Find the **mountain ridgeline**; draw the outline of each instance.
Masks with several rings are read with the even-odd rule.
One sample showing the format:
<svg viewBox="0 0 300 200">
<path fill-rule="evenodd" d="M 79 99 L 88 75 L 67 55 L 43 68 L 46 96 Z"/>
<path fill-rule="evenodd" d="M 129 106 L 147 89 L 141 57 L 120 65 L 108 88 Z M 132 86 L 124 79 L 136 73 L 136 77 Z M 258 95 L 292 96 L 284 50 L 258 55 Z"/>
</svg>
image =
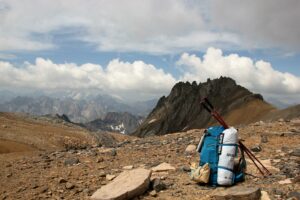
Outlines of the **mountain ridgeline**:
<svg viewBox="0 0 300 200">
<path fill-rule="evenodd" d="M 202 98 L 206 97 L 210 100 L 227 122 L 231 125 L 254 122 L 276 109 L 271 105 L 264 101 L 263 97 L 259 94 L 254 94 L 245 88 L 236 84 L 236 82 L 230 78 L 222 77 L 221 78 L 212 80 L 208 79 L 207 82 L 198 84 L 196 82 L 190 83 L 179 82 L 173 87 L 168 97 L 164 96 L 160 98 L 156 106 L 148 116 L 132 135 L 143 137 L 151 135 L 161 135 L 174 132 L 184 131 L 196 128 L 203 128 L 216 123 L 210 115 L 201 105 L 200 102 Z"/>
<path fill-rule="evenodd" d="M 111 96 L 105 95 L 98 95 L 91 97 L 74 98 L 73 96 L 68 97 L 57 97 L 42 95 L 44 96 L 17 96 L 0 103 L 0 111 L 5 112 L 17 112 L 26 113 L 34 115 L 53 115 L 57 114 L 61 115 L 65 114 L 72 122 L 79 123 L 86 123 L 100 118 L 102 119 L 110 112 L 129 112 L 137 116 L 146 116 L 151 110 L 154 107 L 156 100 L 152 100 L 141 102 L 137 102 L 130 104 L 123 102 L 119 101 Z"/>
<path fill-rule="evenodd" d="M 127 112 L 120 113 L 116 112 L 108 112 L 104 118 L 105 119 L 97 119 L 90 122 L 84 124 L 84 128 L 85 127 L 92 131 L 95 131 L 99 130 L 104 131 L 119 132 L 123 134 L 128 134 L 134 132 L 136 129 L 141 123 L 144 117 L 136 116 Z"/>
</svg>

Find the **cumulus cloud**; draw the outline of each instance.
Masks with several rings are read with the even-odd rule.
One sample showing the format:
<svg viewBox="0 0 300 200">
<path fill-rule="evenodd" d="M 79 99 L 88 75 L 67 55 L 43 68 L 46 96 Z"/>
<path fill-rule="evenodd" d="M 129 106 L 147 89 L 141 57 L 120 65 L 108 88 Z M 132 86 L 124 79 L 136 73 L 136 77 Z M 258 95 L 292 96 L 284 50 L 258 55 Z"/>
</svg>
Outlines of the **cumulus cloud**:
<svg viewBox="0 0 300 200">
<path fill-rule="evenodd" d="M 101 0 L 66 0 L 62 1 L 42 0 L 1 0 L 0 3 L 0 50 L 43 50 L 56 47 L 61 44 L 55 44 L 54 39 L 55 33 L 74 28 L 80 31 L 71 33 L 70 39 L 83 41 L 94 44 L 99 51 L 144 52 L 157 54 L 178 52 L 184 50 L 204 50 L 208 44 L 236 44 L 238 41 L 235 35 L 224 31 L 220 33 L 215 31 L 209 27 L 202 12 L 203 8 L 203 2 L 179 0 L 149 0 L 141 1 L 137 0 L 123 1 L 113 0 L 109 1 Z"/>
<path fill-rule="evenodd" d="M 111 95 L 120 97 L 126 100 L 145 100 L 167 94 L 176 82 L 181 81 L 193 81 L 204 82 L 209 78 L 218 78 L 222 76 L 232 77 L 239 84 L 249 89 L 254 92 L 258 92 L 269 98 L 273 98 L 281 100 L 287 103 L 299 103 L 300 95 L 300 77 L 288 73 L 276 71 L 270 63 L 260 60 L 255 62 L 250 58 L 240 56 L 236 54 L 224 55 L 222 50 L 212 47 L 207 49 L 206 53 L 201 57 L 193 54 L 185 53 L 182 54 L 176 64 L 181 70 L 179 79 L 161 69 L 142 61 L 126 62 L 116 59 L 112 60 L 105 66 L 89 63 L 80 65 L 73 63 L 65 63 L 59 64 L 47 59 L 39 58 L 33 63 L 26 62 L 22 65 L 16 65 L 9 62 L 0 61 L 0 89 L 7 89 L 18 90 L 22 89 L 45 90 L 93 90 L 95 89 Z"/>
<path fill-rule="evenodd" d="M 79 30 L 71 33 L 69 39 L 87 42 L 92 44 L 100 51 L 139 52 L 144 52 L 157 54 L 174 53 L 191 50 L 204 50 L 210 46 L 222 48 L 240 48 L 244 49 L 273 47 L 286 50 L 288 52 L 299 51 L 299 41 L 300 29 L 298 25 L 300 18 L 300 2 L 296 0 L 246 0 L 242 1 L 236 0 L 221 1 L 217 0 L 210 1 L 206 0 L 199 1 L 189 0 L 146 0 L 142 1 L 138 0 L 121 1 L 115 0 L 106 1 L 102 0 L 66 0 L 62 1 L 44 0 L 0 0 L 0 51 L 13 50 L 45 50 L 54 48 L 60 45 L 55 43 L 55 33 L 63 32 L 69 29 Z"/>
<path fill-rule="evenodd" d="M 98 89 L 107 93 L 127 99 L 134 98 L 140 98 L 140 99 L 157 97 L 164 93 L 168 92 L 170 88 L 174 85 L 176 81 L 171 75 L 156 67 L 150 64 L 147 64 L 142 61 L 136 61 L 132 63 L 121 61 L 117 59 L 113 60 L 104 68 L 102 66 L 90 63 L 79 65 L 72 63 L 57 64 L 48 59 L 37 58 L 34 64 L 26 62 L 23 67 L 18 67 L 8 62 L 0 62 L 0 72 L 1 76 L 0 81 L 1 88 L 36 89 L 50 90 L 65 89 Z"/>
<path fill-rule="evenodd" d="M 228 0 L 226 1 L 212 0 L 211 9 L 211 14 L 212 26 L 219 28 L 220 31 L 230 31 L 238 35 L 247 48 L 264 48 L 268 47 L 282 49 L 289 51 L 300 51 L 300 42 L 299 38 L 300 32 L 300 26 L 298 26 L 300 18 L 300 1 L 296 0 L 284 0 L 286 1 L 278 0 L 242 0 L 244 1 L 236 0 Z"/>
<path fill-rule="evenodd" d="M 263 95 L 270 96 L 277 96 L 275 97 L 283 96 L 279 99 L 284 99 L 284 95 L 294 96 L 293 100 L 297 101 L 299 104 L 300 84 L 300 78 L 292 74 L 280 72 L 272 68 L 271 64 L 262 60 L 254 62 L 251 58 L 239 56 L 238 54 L 223 55 L 222 50 L 214 48 L 209 48 L 202 58 L 199 57 L 193 54 L 183 53 L 176 64 L 179 66 L 184 68 L 184 74 L 179 78 L 182 80 L 205 82 L 207 78 L 217 78 L 221 76 L 225 76 L 230 77 L 237 81 L 237 83 L 253 91 L 262 93 Z"/>
</svg>

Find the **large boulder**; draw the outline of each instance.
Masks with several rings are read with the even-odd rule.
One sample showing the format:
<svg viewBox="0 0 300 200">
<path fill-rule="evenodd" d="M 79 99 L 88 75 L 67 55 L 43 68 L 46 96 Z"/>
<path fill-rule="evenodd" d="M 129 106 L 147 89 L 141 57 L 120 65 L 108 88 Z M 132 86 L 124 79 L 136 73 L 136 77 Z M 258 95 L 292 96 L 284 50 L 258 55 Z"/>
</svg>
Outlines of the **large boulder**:
<svg viewBox="0 0 300 200">
<path fill-rule="evenodd" d="M 123 172 L 110 183 L 108 185 L 104 186 L 99 189 L 92 195 L 91 199 L 96 200 L 124 200 L 131 199 L 142 194 L 148 189 L 150 182 L 151 170 L 144 169 L 142 168 L 132 170 Z"/>
</svg>

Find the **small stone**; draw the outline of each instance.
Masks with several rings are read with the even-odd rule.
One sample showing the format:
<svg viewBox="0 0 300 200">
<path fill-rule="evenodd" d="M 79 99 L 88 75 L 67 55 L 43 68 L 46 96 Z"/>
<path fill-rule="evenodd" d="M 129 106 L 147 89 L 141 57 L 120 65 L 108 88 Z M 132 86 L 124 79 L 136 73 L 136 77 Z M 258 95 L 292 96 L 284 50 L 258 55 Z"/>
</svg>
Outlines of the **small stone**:
<svg viewBox="0 0 300 200">
<path fill-rule="evenodd" d="M 2 125 L 2 128 L 8 128 L 8 126 L 6 125 Z"/>
<path fill-rule="evenodd" d="M 8 178 L 12 176 L 12 173 L 9 173 L 5 176 Z"/>
<path fill-rule="evenodd" d="M 65 186 L 67 190 L 68 188 L 69 190 L 74 188 L 75 186 L 75 185 L 69 182 L 67 182 Z"/>
<path fill-rule="evenodd" d="M 157 196 L 157 192 L 154 190 L 152 190 L 149 194 L 151 195 L 149 196 L 156 197 Z"/>
<path fill-rule="evenodd" d="M 64 165 L 69 166 L 71 166 L 79 163 L 80 162 L 78 158 L 69 158 L 64 161 Z"/>
<path fill-rule="evenodd" d="M 12 166 L 10 163 L 6 165 L 7 168 Z"/>
<path fill-rule="evenodd" d="M 167 186 L 162 182 L 160 178 L 155 178 L 152 182 L 152 188 L 157 192 L 161 192 L 159 191 L 163 190 L 167 189 Z"/>
<path fill-rule="evenodd" d="M 291 184 L 292 182 L 292 180 L 288 178 L 289 179 L 282 180 L 277 183 L 281 184 Z"/>
<path fill-rule="evenodd" d="M 279 159 L 273 159 L 272 162 L 277 163 L 281 162 L 281 160 Z"/>
<path fill-rule="evenodd" d="M 299 200 L 300 198 L 300 192 L 296 191 L 292 191 L 294 192 L 290 192 L 288 195 L 289 198 L 294 198 L 292 199 Z"/>
<path fill-rule="evenodd" d="M 278 122 L 282 122 L 286 121 L 282 118 L 278 119 Z"/>
<path fill-rule="evenodd" d="M 63 178 L 59 178 L 58 181 L 58 183 L 66 183 L 68 181 Z"/>
<path fill-rule="evenodd" d="M 41 186 L 40 193 L 46 193 L 44 192 L 48 191 L 48 187 L 47 186 L 43 186 L 42 188 Z"/>
<path fill-rule="evenodd" d="M 106 176 L 106 180 L 110 181 L 114 179 L 116 176 L 117 175 L 113 175 L 107 174 Z"/>
<path fill-rule="evenodd" d="M 96 162 L 99 163 L 104 161 L 103 157 L 100 157 L 96 159 Z"/>
<path fill-rule="evenodd" d="M 87 188 L 85 188 L 85 190 L 84 188 L 82 192 L 88 195 L 90 194 L 90 190 Z"/>
<path fill-rule="evenodd" d="M 97 156 L 97 152 L 93 151 L 89 153 L 91 154 L 89 155 L 93 156 Z"/>
<path fill-rule="evenodd" d="M 129 170 L 133 169 L 133 165 L 127 165 L 129 166 L 124 166 L 123 169 L 125 170 Z"/>
<path fill-rule="evenodd" d="M 185 166 L 181 166 L 180 169 L 181 171 L 186 172 L 190 172 L 191 170 L 190 166 L 183 165 Z"/>
<path fill-rule="evenodd" d="M 101 171 L 98 176 L 101 177 L 106 177 L 106 173 L 103 171 Z"/>
<path fill-rule="evenodd" d="M 292 181 L 294 183 L 300 183 L 300 175 L 299 175 L 295 177 Z"/>
<path fill-rule="evenodd" d="M 259 152 L 263 149 L 258 145 L 256 145 L 252 147 L 251 150 L 251 151 L 255 152 Z"/>
<path fill-rule="evenodd" d="M 194 145 L 191 144 L 187 146 L 185 150 L 185 154 L 188 155 L 196 153 L 196 148 L 198 148 Z"/>
<path fill-rule="evenodd" d="M 300 148 L 296 148 L 298 149 L 294 149 L 290 155 L 293 156 L 300 157 Z"/>
<path fill-rule="evenodd" d="M 271 200 L 271 198 L 270 198 L 268 193 L 265 191 L 261 191 L 261 199 L 259 200 Z"/>
<path fill-rule="evenodd" d="M 114 147 L 111 151 L 111 155 L 114 156 L 118 155 L 117 154 L 117 152 L 115 148 Z"/>
<path fill-rule="evenodd" d="M 267 143 L 268 141 L 268 137 L 265 135 L 261 135 L 261 143 Z"/>
</svg>

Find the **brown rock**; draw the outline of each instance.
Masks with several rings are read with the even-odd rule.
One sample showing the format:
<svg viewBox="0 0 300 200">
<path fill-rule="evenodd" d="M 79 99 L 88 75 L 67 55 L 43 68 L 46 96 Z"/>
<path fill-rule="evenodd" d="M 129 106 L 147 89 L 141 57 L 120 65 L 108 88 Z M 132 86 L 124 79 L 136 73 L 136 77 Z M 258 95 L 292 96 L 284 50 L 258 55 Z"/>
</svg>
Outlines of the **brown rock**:
<svg viewBox="0 0 300 200">
<path fill-rule="evenodd" d="M 216 191 L 214 195 L 214 198 L 217 200 L 256 200 L 260 199 L 261 195 L 261 191 L 260 188 L 253 187 L 235 186 L 222 191 Z"/>
<path fill-rule="evenodd" d="M 110 181 L 114 179 L 116 176 L 117 175 L 113 175 L 107 174 L 106 176 L 106 180 Z"/>
<path fill-rule="evenodd" d="M 165 163 L 162 163 L 157 166 L 152 168 L 152 171 L 156 172 L 163 171 L 175 170 L 175 167 L 174 167 L 169 164 L 164 162 Z"/>
<path fill-rule="evenodd" d="M 76 186 L 75 185 L 69 182 L 67 182 L 65 186 L 67 190 L 68 189 L 72 189 Z"/>
<path fill-rule="evenodd" d="M 187 146 L 185 150 L 185 154 L 194 154 L 196 152 L 196 148 L 198 148 L 194 145 L 191 144 Z"/>
<path fill-rule="evenodd" d="M 127 165 L 129 166 L 124 166 L 123 169 L 125 170 L 129 170 L 133 169 L 133 165 Z"/>
<path fill-rule="evenodd" d="M 149 193 L 151 195 L 149 196 L 156 197 L 157 196 L 157 192 L 154 190 Z"/>
<path fill-rule="evenodd" d="M 266 191 L 261 191 L 261 199 L 259 200 L 271 200 L 271 199 Z"/>
<path fill-rule="evenodd" d="M 91 199 L 96 200 L 124 200 L 131 199 L 137 196 L 142 194 L 148 189 L 150 182 L 151 171 L 145 169 L 140 168 L 129 171 L 124 171 L 110 183 L 108 185 L 104 186 L 99 189 L 92 195 Z"/>
</svg>

